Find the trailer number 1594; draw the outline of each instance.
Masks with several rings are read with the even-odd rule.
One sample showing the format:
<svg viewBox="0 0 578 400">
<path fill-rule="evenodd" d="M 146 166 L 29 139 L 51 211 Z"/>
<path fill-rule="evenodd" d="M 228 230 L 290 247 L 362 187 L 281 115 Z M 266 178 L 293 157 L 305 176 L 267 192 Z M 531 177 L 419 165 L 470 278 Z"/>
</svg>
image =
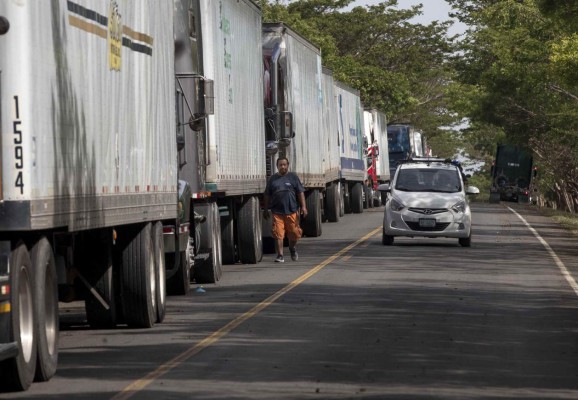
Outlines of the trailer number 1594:
<svg viewBox="0 0 578 400">
<path fill-rule="evenodd" d="M 20 194 L 23 194 L 24 190 L 23 173 L 23 150 L 22 145 L 23 141 L 22 139 L 21 122 L 19 112 L 19 101 L 18 96 L 14 96 L 15 106 L 15 119 L 13 122 L 13 140 L 15 145 L 14 150 L 15 162 L 15 166 L 17 174 L 15 182 L 15 187 L 20 188 Z"/>
</svg>

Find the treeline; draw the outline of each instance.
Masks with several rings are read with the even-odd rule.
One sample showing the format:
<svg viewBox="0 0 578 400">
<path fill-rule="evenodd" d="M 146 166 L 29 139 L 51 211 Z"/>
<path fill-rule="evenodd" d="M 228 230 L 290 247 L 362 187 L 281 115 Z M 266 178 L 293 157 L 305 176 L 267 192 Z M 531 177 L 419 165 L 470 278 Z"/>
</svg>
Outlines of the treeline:
<svg viewBox="0 0 578 400">
<path fill-rule="evenodd" d="M 539 171 L 538 181 L 542 201 L 572 212 L 578 211 L 578 0 L 445 0 L 455 8 L 455 17 L 470 27 L 460 38 L 448 36 L 449 22 L 435 22 L 425 26 L 410 22 L 420 11 L 420 6 L 400 11 L 396 0 L 385 1 L 375 6 L 349 8 L 353 0 L 299 0 L 295 1 L 261 0 L 265 21 L 285 21 L 322 49 L 324 65 L 332 69 L 336 78 L 360 90 L 364 105 L 385 111 L 390 122 L 411 122 L 425 132 L 437 154 L 451 157 L 458 149 L 476 157 L 491 161 L 497 143 L 515 143 L 527 146 L 534 152 Z M 463 131 L 438 129 L 442 126 L 456 126 L 464 119 L 469 120 L 469 127 Z"/>
</svg>

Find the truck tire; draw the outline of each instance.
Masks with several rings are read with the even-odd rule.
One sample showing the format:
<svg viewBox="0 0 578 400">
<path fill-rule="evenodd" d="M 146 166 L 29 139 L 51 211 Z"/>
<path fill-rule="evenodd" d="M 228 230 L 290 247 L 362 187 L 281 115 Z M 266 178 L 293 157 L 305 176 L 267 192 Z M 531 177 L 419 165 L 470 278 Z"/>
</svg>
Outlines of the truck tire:
<svg viewBox="0 0 578 400">
<path fill-rule="evenodd" d="M 370 196 L 369 189 L 367 186 L 363 185 L 362 188 L 362 201 L 363 209 L 368 209 L 370 206 Z"/>
<path fill-rule="evenodd" d="M 91 328 L 96 329 L 107 329 L 114 328 L 119 322 L 117 295 L 117 277 L 114 272 L 114 268 L 111 248 L 109 244 L 94 251 L 82 247 L 81 261 L 86 267 L 84 270 L 85 277 L 90 285 L 103 299 L 108 304 L 109 308 L 107 310 L 101 303 L 92 293 L 88 293 L 85 303 L 87 321 Z M 94 239 L 101 243 L 107 239 L 101 236 Z M 86 243 L 91 244 L 87 239 Z"/>
<path fill-rule="evenodd" d="M 372 188 L 368 188 L 367 190 L 368 192 L 368 196 L 369 200 L 368 204 L 368 208 L 373 208 L 374 206 L 374 196 L 375 196 L 374 192 Z"/>
<path fill-rule="evenodd" d="M 268 219 L 261 218 L 262 224 L 262 236 L 263 254 L 275 254 L 276 252 L 275 244 L 275 240 L 272 236 L 272 216 L 271 211 L 267 210 Z"/>
<path fill-rule="evenodd" d="M 301 220 L 301 226 L 303 229 L 303 234 L 309 237 L 317 237 L 321 236 L 322 232 L 321 203 L 320 193 L 318 189 L 314 189 L 306 193 L 306 204 L 308 212 L 307 217 Z"/>
<path fill-rule="evenodd" d="M 236 260 L 234 230 L 235 226 L 233 216 L 233 211 L 231 207 L 232 206 L 228 206 L 228 216 L 224 216 L 220 218 L 221 227 L 222 257 L 222 265 L 228 265 L 235 264 Z"/>
<path fill-rule="evenodd" d="M 144 227 L 137 232 L 126 245 L 122 250 L 121 283 L 121 290 L 123 313 L 126 322 L 130 327 L 147 328 L 154 326 L 156 319 L 156 285 L 155 262 L 152 240 L 151 228 L 151 224 L 147 223 Z"/>
<path fill-rule="evenodd" d="M 21 391 L 28 389 L 34 379 L 37 362 L 37 335 L 35 331 L 35 323 L 32 280 L 33 276 L 32 266 L 29 254 L 24 244 L 19 244 L 10 254 L 10 264 L 13 268 L 10 274 L 11 300 L 12 307 L 10 321 L 12 328 L 10 340 L 17 342 L 19 350 L 18 356 L 0 362 L 0 374 L 2 378 L 0 383 L 4 389 Z"/>
<path fill-rule="evenodd" d="M 156 294 L 156 323 L 162 323 L 165 317 L 166 311 L 166 275 L 165 254 L 165 250 L 163 234 L 163 226 L 161 222 L 157 222 L 153 225 L 152 234 L 153 249 L 155 262 Z"/>
<path fill-rule="evenodd" d="M 263 250 L 262 229 L 260 208 L 258 199 L 254 196 L 250 196 L 248 200 L 243 203 L 238 210 L 237 215 L 237 231 L 239 255 L 240 261 L 245 264 L 255 264 L 261 261 L 263 254 Z"/>
<path fill-rule="evenodd" d="M 363 188 L 362 183 L 358 182 L 353 185 L 351 195 L 351 208 L 352 212 L 358 214 L 363 212 Z"/>
<path fill-rule="evenodd" d="M 175 256 L 180 258 L 177 260 L 179 263 L 177 272 L 167 280 L 167 295 L 187 295 L 190 289 L 190 280 L 191 282 L 190 268 L 188 256 L 188 248 L 187 251 L 182 251 L 178 253 L 166 254 L 166 264 L 172 265 L 175 261 Z"/>
<path fill-rule="evenodd" d="M 344 214 L 348 214 L 352 213 L 352 207 L 351 209 L 352 203 L 351 199 L 352 201 L 351 193 L 349 190 L 349 186 L 348 184 L 344 184 L 343 186 L 342 184 L 343 190 L 343 203 L 344 207 L 343 208 Z"/>
<path fill-rule="evenodd" d="M 200 251 L 204 252 L 208 250 L 209 253 L 207 258 L 198 260 L 195 264 L 193 272 L 194 278 L 197 283 L 216 283 L 220 278 L 222 273 L 221 242 L 221 232 L 219 211 L 216 203 L 210 203 L 206 209 L 207 221 L 202 224 L 202 228 L 200 242 Z"/>
<path fill-rule="evenodd" d="M 345 215 L 345 211 L 344 192 L 344 186 L 340 181 L 337 185 L 338 189 L 338 193 L 339 209 L 339 217 L 343 217 Z"/>
<path fill-rule="evenodd" d="M 46 238 L 42 237 L 34 246 L 31 252 L 31 258 L 34 281 L 33 286 L 34 300 L 35 330 L 37 334 L 37 363 L 35 375 L 35 381 L 46 382 L 56 373 L 58 358 L 59 328 L 58 293 L 57 275 L 54 255 L 50 244 Z"/>
<path fill-rule="evenodd" d="M 326 214 L 328 222 L 338 222 L 340 215 L 340 209 L 338 187 L 335 183 L 331 183 L 328 187 L 326 191 Z"/>
</svg>

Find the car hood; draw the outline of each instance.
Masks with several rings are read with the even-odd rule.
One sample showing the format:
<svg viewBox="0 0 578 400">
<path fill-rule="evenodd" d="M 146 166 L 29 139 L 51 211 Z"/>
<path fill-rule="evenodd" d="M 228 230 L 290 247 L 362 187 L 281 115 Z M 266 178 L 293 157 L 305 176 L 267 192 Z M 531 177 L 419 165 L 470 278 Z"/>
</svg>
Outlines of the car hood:
<svg viewBox="0 0 578 400">
<path fill-rule="evenodd" d="M 460 201 L 465 201 L 465 197 L 462 192 L 454 193 L 423 192 L 414 192 L 394 191 L 396 192 L 391 194 L 409 208 L 444 208 L 448 209 Z"/>
</svg>

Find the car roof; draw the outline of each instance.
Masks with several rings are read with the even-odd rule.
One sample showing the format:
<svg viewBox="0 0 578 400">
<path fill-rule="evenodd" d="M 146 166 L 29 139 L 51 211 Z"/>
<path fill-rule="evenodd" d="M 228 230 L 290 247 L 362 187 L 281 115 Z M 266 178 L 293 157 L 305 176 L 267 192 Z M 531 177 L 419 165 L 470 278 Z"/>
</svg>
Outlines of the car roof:
<svg viewBox="0 0 578 400">
<path fill-rule="evenodd" d="M 417 162 L 408 161 L 400 164 L 400 169 L 436 169 L 453 170 L 457 170 L 457 167 L 454 165 L 449 163 L 437 161 L 421 162 L 423 161 Z"/>
</svg>

